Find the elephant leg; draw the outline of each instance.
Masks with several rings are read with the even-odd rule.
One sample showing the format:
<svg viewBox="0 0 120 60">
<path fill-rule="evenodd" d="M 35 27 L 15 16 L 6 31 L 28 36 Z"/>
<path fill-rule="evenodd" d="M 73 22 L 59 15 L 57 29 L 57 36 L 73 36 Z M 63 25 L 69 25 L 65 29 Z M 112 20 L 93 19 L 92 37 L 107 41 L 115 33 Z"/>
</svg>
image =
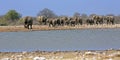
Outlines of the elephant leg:
<svg viewBox="0 0 120 60">
<path fill-rule="evenodd" d="M 50 27 L 53 27 L 53 24 L 49 24 Z"/>
<path fill-rule="evenodd" d="M 39 21 L 39 24 L 42 25 L 42 21 Z"/>
<path fill-rule="evenodd" d="M 72 25 L 72 23 L 70 22 L 71 27 Z"/>
<path fill-rule="evenodd" d="M 30 29 L 32 29 L 32 23 L 30 26 Z"/>
<path fill-rule="evenodd" d="M 27 28 L 27 25 L 25 23 L 24 28 Z"/>
<path fill-rule="evenodd" d="M 27 28 L 29 29 L 29 24 L 27 24 Z"/>
<path fill-rule="evenodd" d="M 47 25 L 47 22 L 45 22 L 45 25 Z"/>
<path fill-rule="evenodd" d="M 49 22 L 49 27 L 51 27 L 51 24 Z"/>
<path fill-rule="evenodd" d="M 55 24 L 53 22 L 52 27 L 55 27 Z"/>
<path fill-rule="evenodd" d="M 46 22 L 44 20 L 43 25 L 46 25 Z"/>
<path fill-rule="evenodd" d="M 81 20 L 80 22 L 81 26 L 83 23 Z"/>
<path fill-rule="evenodd" d="M 101 20 L 100 22 L 99 20 L 99 24 L 102 24 Z"/>
<path fill-rule="evenodd" d="M 26 25 L 24 25 L 24 28 L 26 28 Z"/>
<path fill-rule="evenodd" d="M 114 25 L 114 21 L 112 21 L 112 25 Z"/>
<path fill-rule="evenodd" d="M 55 21 L 54 26 L 55 27 L 57 25 Z"/>
<path fill-rule="evenodd" d="M 63 26 L 63 22 L 61 21 L 60 20 L 60 25 Z"/>
<path fill-rule="evenodd" d="M 97 26 L 99 23 L 97 20 L 96 22 Z"/>
<path fill-rule="evenodd" d="M 107 26 L 109 22 L 107 19 Z"/>
<path fill-rule="evenodd" d="M 75 26 L 76 23 L 73 21 L 71 22 L 71 26 Z"/>
</svg>

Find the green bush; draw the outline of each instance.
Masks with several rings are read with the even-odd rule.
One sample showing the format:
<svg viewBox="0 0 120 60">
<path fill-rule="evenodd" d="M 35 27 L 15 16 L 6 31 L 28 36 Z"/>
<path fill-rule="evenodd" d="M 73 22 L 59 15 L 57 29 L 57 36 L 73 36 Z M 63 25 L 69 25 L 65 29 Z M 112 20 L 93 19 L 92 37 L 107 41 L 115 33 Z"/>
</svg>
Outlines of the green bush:
<svg viewBox="0 0 120 60">
<path fill-rule="evenodd" d="M 8 21 L 6 19 L 2 18 L 0 20 L 0 26 L 7 26 L 8 25 Z"/>
</svg>

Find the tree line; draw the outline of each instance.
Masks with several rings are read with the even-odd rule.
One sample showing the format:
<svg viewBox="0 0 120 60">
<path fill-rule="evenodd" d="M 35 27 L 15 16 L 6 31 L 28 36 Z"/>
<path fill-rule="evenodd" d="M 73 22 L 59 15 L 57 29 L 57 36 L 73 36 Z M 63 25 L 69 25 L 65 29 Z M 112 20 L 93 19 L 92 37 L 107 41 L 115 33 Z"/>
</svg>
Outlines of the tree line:
<svg viewBox="0 0 120 60">
<path fill-rule="evenodd" d="M 32 23 L 35 24 L 40 24 L 41 23 L 37 18 L 40 16 L 42 16 L 50 20 L 54 18 L 67 17 L 80 17 L 80 20 L 81 18 L 83 22 L 81 23 L 85 24 L 87 22 L 93 22 L 91 21 L 87 21 L 89 17 L 90 19 L 92 17 L 93 19 L 93 16 L 105 16 L 103 17 L 108 16 L 113 16 L 114 18 L 114 23 L 119 24 L 120 22 L 120 15 L 117 15 L 117 16 L 113 14 L 109 14 L 103 15 L 92 14 L 88 15 L 84 13 L 80 14 L 79 12 L 74 12 L 73 16 L 61 15 L 59 16 L 55 13 L 53 13 L 55 12 L 47 8 L 45 8 L 43 9 L 36 14 L 36 17 L 32 17 L 34 22 Z M 23 19 L 21 18 L 25 18 L 21 16 L 23 15 L 15 10 L 10 10 L 4 15 L 0 15 L 0 24 L 1 26 L 10 25 L 23 25 L 24 23 Z M 98 21 L 98 22 L 95 23 L 102 23 Z M 72 21 L 71 22 L 72 24 Z"/>
</svg>

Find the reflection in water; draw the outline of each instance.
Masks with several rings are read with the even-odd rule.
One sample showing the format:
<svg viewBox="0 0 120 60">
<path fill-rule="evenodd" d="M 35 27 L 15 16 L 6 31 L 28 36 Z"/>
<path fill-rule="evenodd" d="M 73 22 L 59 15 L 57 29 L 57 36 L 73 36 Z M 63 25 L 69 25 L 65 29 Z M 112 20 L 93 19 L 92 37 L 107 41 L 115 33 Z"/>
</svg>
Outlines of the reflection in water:
<svg viewBox="0 0 120 60">
<path fill-rule="evenodd" d="M 29 51 L 34 50 L 44 50 L 48 51 L 55 50 L 102 50 L 112 48 L 118 48 L 116 49 L 120 48 L 120 29 L 89 29 L 87 30 L 64 30 L 48 31 L 42 31 L 26 32 L 1 32 L 0 35 L 0 51 L 20 51 L 25 50 Z"/>
</svg>

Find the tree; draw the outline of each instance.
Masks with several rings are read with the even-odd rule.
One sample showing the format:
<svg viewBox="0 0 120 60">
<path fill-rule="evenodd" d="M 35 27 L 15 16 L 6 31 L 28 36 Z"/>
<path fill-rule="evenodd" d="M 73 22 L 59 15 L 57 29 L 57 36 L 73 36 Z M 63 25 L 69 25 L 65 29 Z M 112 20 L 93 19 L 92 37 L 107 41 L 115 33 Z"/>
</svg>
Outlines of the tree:
<svg viewBox="0 0 120 60">
<path fill-rule="evenodd" d="M 20 17 L 21 19 L 21 14 L 19 13 L 15 10 L 10 10 L 6 13 L 5 18 L 8 20 L 14 21 L 19 19 Z"/>
<path fill-rule="evenodd" d="M 54 18 L 58 16 L 51 10 L 47 8 L 44 8 L 44 9 L 40 11 L 37 15 L 38 16 L 44 16 L 48 18 Z"/>
<path fill-rule="evenodd" d="M 75 12 L 73 15 L 73 17 L 80 17 L 80 13 L 79 12 Z"/>
<path fill-rule="evenodd" d="M 84 19 L 86 19 L 88 17 L 87 14 L 83 13 L 82 15 L 81 13 L 81 17 Z"/>
</svg>

